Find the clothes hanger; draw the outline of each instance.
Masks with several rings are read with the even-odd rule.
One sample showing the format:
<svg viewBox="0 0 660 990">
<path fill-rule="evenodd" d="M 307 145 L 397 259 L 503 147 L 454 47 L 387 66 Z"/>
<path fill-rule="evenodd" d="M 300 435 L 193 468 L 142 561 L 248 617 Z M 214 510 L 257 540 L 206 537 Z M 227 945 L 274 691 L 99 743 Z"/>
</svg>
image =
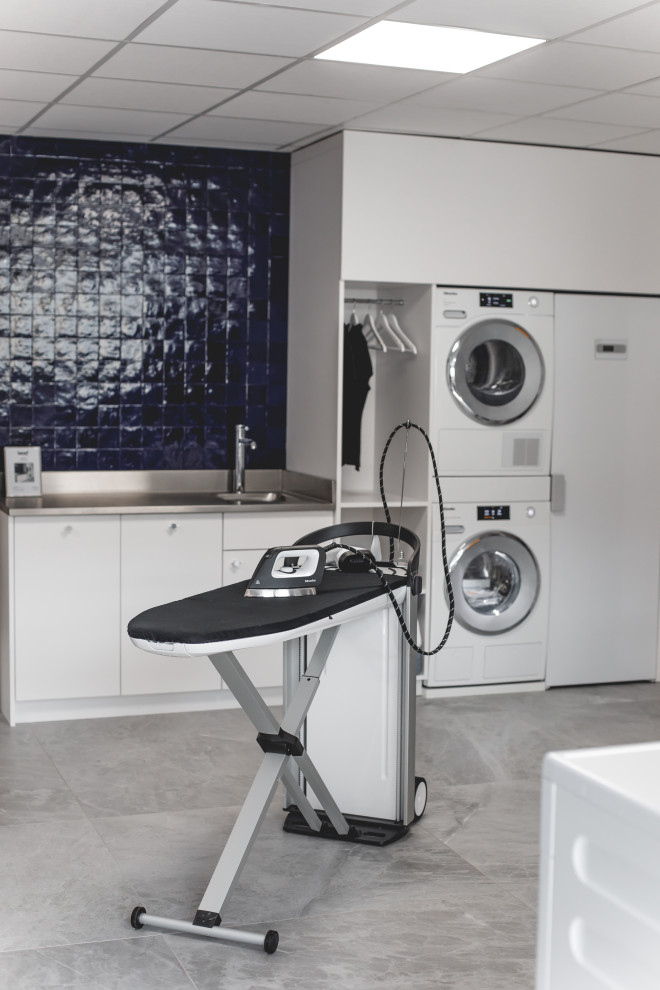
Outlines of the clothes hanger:
<svg viewBox="0 0 660 990">
<path fill-rule="evenodd" d="M 404 346 L 403 349 L 415 355 L 418 353 L 416 345 L 413 342 L 404 332 L 400 326 L 394 313 L 390 313 L 388 317 L 390 327 L 393 333 L 400 338 Z"/>
<path fill-rule="evenodd" d="M 374 349 L 382 350 L 383 353 L 387 353 L 388 348 L 378 329 L 371 313 L 368 311 L 364 318 L 363 325 L 366 330 L 377 340 L 377 346 L 370 345 Z"/>
<path fill-rule="evenodd" d="M 381 308 L 379 310 L 376 319 L 376 326 L 383 329 L 392 341 L 397 349 L 403 352 L 407 349 L 404 344 L 393 329 L 388 319 Z"/>
</svg>

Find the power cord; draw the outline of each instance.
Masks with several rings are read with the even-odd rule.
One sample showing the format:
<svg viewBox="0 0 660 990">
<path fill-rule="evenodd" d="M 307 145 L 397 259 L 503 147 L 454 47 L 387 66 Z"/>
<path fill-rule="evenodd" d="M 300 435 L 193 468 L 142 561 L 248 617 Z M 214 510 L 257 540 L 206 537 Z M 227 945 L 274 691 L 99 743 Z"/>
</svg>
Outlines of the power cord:
<svg viewBox="0 0 660 990">
<path fill-rule="evenodd" d="M 390 536 L 390 561 L 375 561 L 372 554 L 354 547 L 339 543 L 333 543 L 325 550 L 342 549 L 356 556 L 355 564 L 351 567 L 346 557 L 344 568 L 338 561 L 338 569 L 372 571 L 377 575 L 393 607 L 407 642 L 419 655 L 430 656 L 437 654 L 445 645 L 450 633 L 454 616 L 454 598 L 446 550 L 446 532 L 443 500 L 435 455 L 430 439 L 422 427 L 408 420 L 398 425 L 391 433 L 387 440 L 381 457 L 379 478 L 381 499 L 383 504 L 387 523 L 392 524 L 390 511 L 385 494 L 383 478 L 385 461 L 392 440 L 400 429 L 406 429 L 406 451 L 410 429 L 416 429 L 421 433 L 427 444 L 431 458 L 438 499 L 440 517 L 443 567 L 449 606 L 449 612 L 445 632 L 439 644 L 433 650 L 425 650 L 414 641 L 382 567 L 396 568 L 403 565 L 397 565 L 394 560 L 394 538 Z"/>
</svg>

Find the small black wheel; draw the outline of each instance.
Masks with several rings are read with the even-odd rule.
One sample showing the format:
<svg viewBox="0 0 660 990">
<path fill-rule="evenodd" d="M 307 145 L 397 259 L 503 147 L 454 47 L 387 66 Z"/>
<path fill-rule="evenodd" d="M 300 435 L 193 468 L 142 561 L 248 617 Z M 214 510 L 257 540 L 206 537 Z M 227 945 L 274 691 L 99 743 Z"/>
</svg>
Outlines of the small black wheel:
<svg viewBox="0 0 660 990">
<path fill-rule="evenodd" d="M 138 906 L 133 909 L 130 920 L 131 924 L 134 929 L 141 929 L 144 927 L 140 920 L 141 916 L 146 913 L 146 909 L 142 906 Z"/>
<path fill-rule="evenodd" d="M 264 951 L 269 954 L 273 954 L 277 949 L 279 941 L 279 933 L 275 930 L 269 930 L 266 934 L 264 941 Z"/>
<path fill-rule="evenodd" d="M 415 780 L 414 803 L 414 820 L 416 821 L 420 819 L 424 813 L 427 801 L 427 784 L 425 778 L 421 777 L 416 777 Z"/>
</svg>

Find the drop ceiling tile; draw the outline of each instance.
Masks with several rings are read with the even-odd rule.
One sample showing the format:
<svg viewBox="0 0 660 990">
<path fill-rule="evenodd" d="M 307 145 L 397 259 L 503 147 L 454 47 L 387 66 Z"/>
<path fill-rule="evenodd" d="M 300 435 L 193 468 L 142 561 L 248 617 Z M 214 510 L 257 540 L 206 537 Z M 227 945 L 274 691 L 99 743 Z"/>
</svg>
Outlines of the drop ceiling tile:
<svg viewBox="0 0 660 990">
<path fill-rule="evenodd" d="M 305 60 L 292 66 L 266 82 L 259 84 L 258 89 L 275 92 L 363 100 L 382 104 L 405 98 L 413 94 L 434 86 L 441 81 L 456 78 L 453 74 L 336 62 Z"/>
<path fill-rule="evenodd" d="M 279 122 L 204 115 L 180 127 L 171 136 L 194 143 L 198 141 L 215 141 L 220 142 L 229 141 L 239 143 L 243 141 L 259 144 L 268 144 L 275 148 L 312 135 L 318 130 L 317 125 L 292 122 Z"/>
<path fill-rule="evenodd" d="M 16 99 L 49 103 L 76 81 L 76 76 L 35 72 L 29 72 L 7 69 L 0 69 L 0 92 L 5 99 Z"/>
<path fill-rule="evenodd" d="M 163 0 L 114 0 L 110 3 L 104 3 L 97 0 L 16 0 L 2 0 L 0 7 L 0 29 L 118 40 L 123 39 L 162 5 Z"/>
<path fill-rule="evenodd" d="M 545 0 L 488 0 L 471 0 L 470 4 L 462 0 L 443 0 L 442 4 L 434 0 L 416 0 L 412 4 L 391 15 L 387 19 L 420 23 L 461 27 L 547 39 L 556 38 L 629 10 L 639 5 L 639 0 L 570 0 L 566 2 L 549 2 Z"/>
<path fill-rule="evenodd" d="M 137 36 L 137 40 L 152 44 L 178 45 L 183 43 L 188 47 L 208 48 L 276 55 L 301 56 L 327 45 L 366 22 L 364 18 L 242 3 L 225 2 L 221 0 L 180 0 Z"/>
<path fill-rule="evenodd" d="M 25 124 L 35 116 L 43 108 L 45 104 L 36 102 L 16 101 L 0 99 L 0 127 L 6 125 L 17 126 L 21 126 Z"/>
<path fill-rule="evenodd" d="M 48 109 L 34 124 L 42 128 L 46 127 L 82 131 L 147 135 L 156 136 L 184 121 L 187 117 L 181 114 L 161 113 L 150 111 L 100 108 L 96 107 L 81 107 L 70 105 L 58 104 Z"/>
<path fill-rule="evenodd" d="M 655 4 L 626 14 L 607 22 L 580 32 L 574 35 L 571 40 L 580 43 L 610 46 L 618 48 L 645 51 L 660 52 L 660 5 Z"/>
<path fill-rule="evenodd" d="M 291 64 L 291 59 L 260 55 L 242 54 L 178 47 L 136 44 L 127 44 L 103 64 L 95 75 L 104 77 L 231 88 L 240 89 L 250 86 Z"/>
<path fill-rule="evenodd" d="M 480 131 L 474 135 L 480 139 L 581 147 L 586 147 L 602 141 L 633 135 L 639 129 L 614 125 L 564 120 L 551 117 L 531 117 L 512 122 L 496 128 Z"/>
<path fill-rule="evenodd" d="M 590 88 L 601 90 L 612 90 L 630 86 L 660 75 L 660 54 L 638 52 L 565 42 L 555 42 L 517 55 L 479 70 L 477 75 L 488 78 L 502 78 L 542 83 Z"/>
<path fill-rule="evenodd" d="M 24 33 L 11 31 L 0 31 L 0 66 L 5 69 L 17 69 L 38 72 L 80 74 L 86 72 L 116 46 L 114 42 Z"/>
<path fill-rule="evenodd" d="M 559 118 L 636 126 L 642 128 L 660 128 L 660 98 L 656 97 L 628 94 L 612 93 L 554 111 L 552 116 Z"/>
<path fill-rule="evenodd" d="M 239 117 L 250 119 L 289 121 L 329 125 L 333 124 L 337 125 L 378 108 L 380 104 L 359 101 L 251 91 L 235 98 L 210 113 L 226 117 Z"/>
<path fill-rule="evenodd" d="M 195 86 L 90 77 L 83 80 L 61 99 L 63 104 L 160 111 L 187 114 L 194 114 L 204 112 L 230 96 L 238 90 Z"/>
<path fill-rule="evenodd" d="M 660 155 L 660 130 L 654 130 L 632 136 L 598 143 L 592 146 L 598 149 L 614 151 L 642 153 L 654 155 Z"/>
<path fill-rule="evenodd" d="M 512 115 L 475 112 L 477 111 L 421 107 L 404 101 L 355 119 L 352 123 L 353 129 L 392 130 L 414 133 L 424 133 L 442 136 L 463 136 L 516 119 Z"/>
<path fill-rule="evenodd" d="M 529 115 L 543 112 L 587 99 L 594 95 L 594 91 L 588 89 L 495 79 L 487 79 L 475 76 L 460 78 L 410 97 L 409 102 L 415 105 L 460 108 L 517 115 Z"/>
</svg>

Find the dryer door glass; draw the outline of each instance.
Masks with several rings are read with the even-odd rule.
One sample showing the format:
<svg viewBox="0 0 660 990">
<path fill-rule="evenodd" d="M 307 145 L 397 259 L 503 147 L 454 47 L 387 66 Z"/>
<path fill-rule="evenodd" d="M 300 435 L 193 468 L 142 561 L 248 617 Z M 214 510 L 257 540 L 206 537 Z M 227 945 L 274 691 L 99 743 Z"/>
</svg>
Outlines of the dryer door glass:
<svg viewBox="0 0 660 990">
<path fill-rule="evenodd" d="M 473 610 L 482 615 L 500 615 L 510 607 L 516 599 L 520 589 L 520 571 L 514 559 L 499 550 L 488 550 L 473 558 L 464 571 L 461 587 L 465 601 Z"/>
<path fill-rule="evenodd" d="M 470 417 L 487 425 L 498 425 L 519 419 L 531 408 L 541 391 L 544 379 L 544 366 L 539 348 L 526 330 L 511 321 L 500 319 L 488 319 L 473 325 L 462 333 L 451 348 L 447 366 L 448 385 L 457 404 Z"/>
<path fill-rule="evenodd" d="M 537 600 L 539 589 L 539 571 L 535 558 L 525 543 L 509 533 L 490 531 L 469 539 L 458 548 L 450 563 L 450 572 L 455 601 L 455 619 L 466 628 L 487 635 L 501 633 L 514 628 L 528 616 Z"/>
</svg>

